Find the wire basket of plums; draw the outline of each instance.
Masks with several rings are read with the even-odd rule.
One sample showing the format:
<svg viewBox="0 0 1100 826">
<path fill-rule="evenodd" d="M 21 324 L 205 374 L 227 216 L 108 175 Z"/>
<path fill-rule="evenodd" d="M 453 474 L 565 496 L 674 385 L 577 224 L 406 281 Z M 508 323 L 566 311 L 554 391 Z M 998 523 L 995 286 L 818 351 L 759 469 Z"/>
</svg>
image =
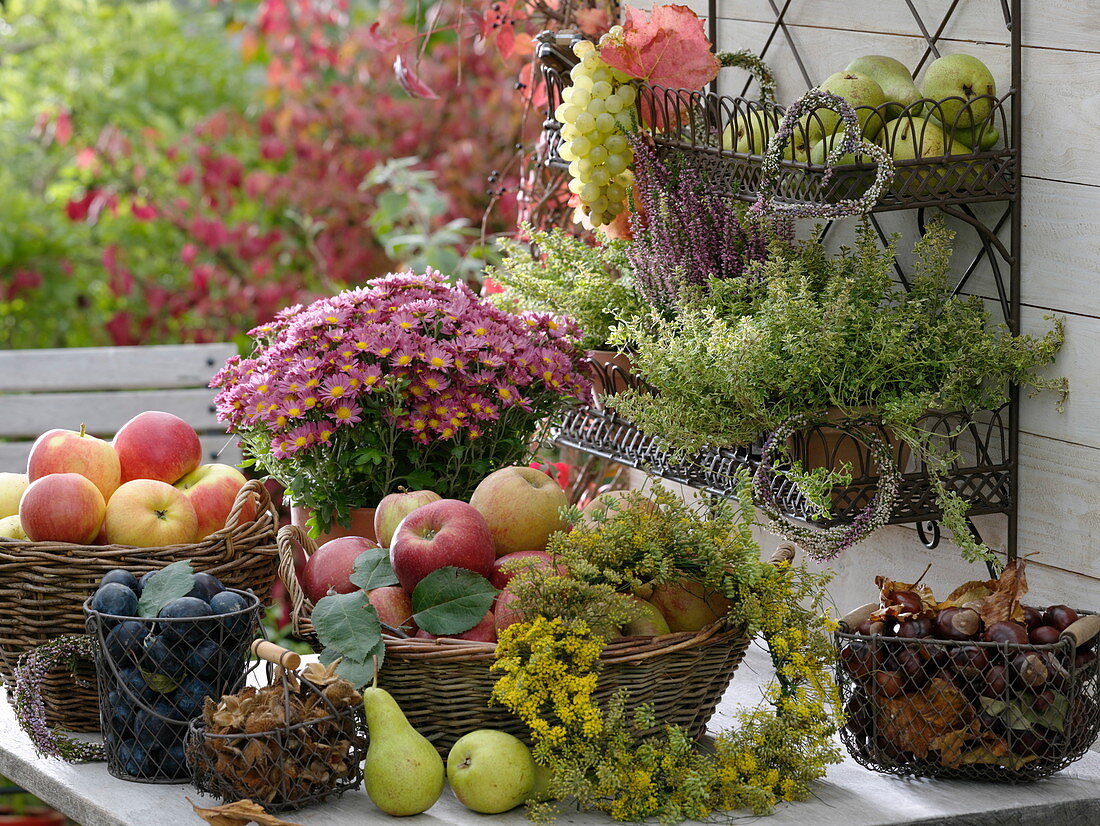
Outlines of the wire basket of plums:
<svg viewBox="0 0 1100 826">
<path fill-rule="evenodd" d="M 139 578 L 122 569 L 106 573 L 92 597 L 85 601 L 86 627 L 93 640 L 101 722 L 109 772 L 120 779 L 151 783 L 177 783 L 191 780 L 184 747 L 190 720 L 201 715 L 205 699 L 216 699 L 243 687 L 249 664 L 249 645 L 259 631 L 262 605 L 252 592 L 224 588 L 217 578 L 204 572 L 195 573 L 188 561 L 179 561 Z"/>
<path fill-rule="evenodd" d="M 368 745 L 362 695 L 346 680 L 336 674 L 339 658 L 326 665 L 313 662 L 299 672 L 300 655 L 262 639 L 253 642 L 253 653 L 270 664 L 268 684 L 260 689 L 250 685 L 235 694 L 205 702 L 202 715 L 191 722 L 186 750 L 195 787 L 227 803 L 248 797 L 272 814 L 294 810 L 362 786 L 362 765 Z"/>
<path fill-rule="evenodd" d="M 1100 615 L 1061 605 L 1040 606 L 1028 597 L 1023 562 L 1011 561 L 997 580 L 965 582 L 939 602 L 928 585 L 902 583 L 879 576 L 880 600 L 855 610 L 842 619 L 835 637 L 838 655 L 837 677 L 847 721 L 840 734 L 853 759 L 873 770 L 901 775 L 1025 782 L 1051 775 L 1083 756 L 1100 733 L 1100 684 L 1096 648 Z"/>
</svg>

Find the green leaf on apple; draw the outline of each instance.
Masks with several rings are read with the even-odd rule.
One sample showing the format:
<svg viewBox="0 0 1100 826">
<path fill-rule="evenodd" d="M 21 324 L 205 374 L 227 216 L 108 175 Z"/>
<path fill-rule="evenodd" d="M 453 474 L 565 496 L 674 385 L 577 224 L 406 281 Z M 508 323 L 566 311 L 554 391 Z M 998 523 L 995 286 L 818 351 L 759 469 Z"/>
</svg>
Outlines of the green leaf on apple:
<svg viewBox="0 0 1100 826">
<path fill-rule="evenodd" d="M 187 595 L 194 586 L 194 571 L 190 561 L 185 560 L 172 563 L 150 576 L 142 590 L 138 605 L 139 616 L 145 618 L 157 617 L 161 610 L 169 603 L 176 599 Z"/>
<path fill-rule="evenodd" d="M 385 649 L 384 643 L 380 638 L 372 650 L 371 656 L 364 661 L 360 662 L 344 656 L 336 669 L 336 673 L 354 685 L 357 689 L 361 689 L 373 681 L 375 672 L 375 662 L 380 669 L 384 661 Z M 329 665 L 339 657 L 339 653 L 331 649 L 326 649 L 318 656 L 322 665 Z"/>
<path fill-rule="evenodd" d="M 436 635 L 448 635 L 459 634 L 472 628 L 484 618 L 498 592 L 485 577 L 465 569 L 447 566 L 430 573 L 417 584 L 412 595 L 413 619 L 419 628 Z"/>
<path fill-rule="evenodd" d="M 385 548 L 373 548 L 365 551 L 357 557 L 354 566 L 354 571 L 350 578 L 350 582 L 366 592 L 377 588 L 400 584 L 390 564 L 389 550 Z"/>
<path fill-rule="evenodd" d="M 318 601 L 312 613 L 312 619 L 317 636 L 324 647 L 330 662 L 338 656 L 355 662 L 366 663 L 377 653 L 377 646 L 381 641 L 381 629 L 377 613 L 362 590 L 345 594 L 331 594 Z"/>
</svg>

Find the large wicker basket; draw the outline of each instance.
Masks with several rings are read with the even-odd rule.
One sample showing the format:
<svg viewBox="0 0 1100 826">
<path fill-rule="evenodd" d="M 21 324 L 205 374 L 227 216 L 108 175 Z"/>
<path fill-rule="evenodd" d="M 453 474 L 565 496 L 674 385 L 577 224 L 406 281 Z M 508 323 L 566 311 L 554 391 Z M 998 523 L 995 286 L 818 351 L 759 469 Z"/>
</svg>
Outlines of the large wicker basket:
<svg viewBox="0 0 1100 826">
<path fill-rule="evenodd" d="M 249 481 L 241 490 L 228 517 L 226 527 L 197 543 L 149 548 L 135 548 L 115 545 L 89 546 L 50 542 L 0 542 L 0 674 L 10 687 L 19 655 L 62 634 L 85 634 L 82 604 L 95 590 L 101 577 L 110 570 L 123 567 L 138 576 L 179 560 L 190 560 L 196 570 L 213 573 L 228 587 L 253 591 L 263 603 L 269 600 L 278 562 L 275 542 L 278 518 L 268 493 L 259 481 Z M 57 669 L 46 675 L 43 692 L 48 724 L 70 730 L 90 732 L 100 730 L 94 666 L 90 660 L 76 662 L 71 669 Z M 250 498 L 255 502 L 256 518 L 240 523 L 242 510 Z"/>
<path fill-rule="evenodd" d="M 668 723 L 682 726 L 693 738 L 703 733 L 742 658 L 750 641 L 743 631 L 719 621 L 697 632 L 682 632 L 653 637 L 631 637 L 612 640 L 601 654 L 602 668 L 595 697 L 602 704 L 622 687 L 629 691 L 629 705 L 652 704 L 658 726 Z M 530 735 L 524 723 L 498 706 L 490 707 L 490 696 L 498 675 L 489 671 L 495 655 L 495 644 L 452 639 L 429 640 L 383 635 L 386 653 L 378 684 L 393 695 L 413 726 L 445 755 L 457 738 L 480 727 L 506 730 L 530 744 Z M 289 525 L 279 531 L 280 573 L 293 604 L 293 633 L 317 648 L 317 640 L 310 617 L 314 605 L 304 595 L 295 577 L 295 557 L 304 550 L 307 555 L 314 549 L 312 541 L 298 528 Z M 771 561 L 790 560 L 793 555 L 793 546 L 783 545 Z"/>
</svg>

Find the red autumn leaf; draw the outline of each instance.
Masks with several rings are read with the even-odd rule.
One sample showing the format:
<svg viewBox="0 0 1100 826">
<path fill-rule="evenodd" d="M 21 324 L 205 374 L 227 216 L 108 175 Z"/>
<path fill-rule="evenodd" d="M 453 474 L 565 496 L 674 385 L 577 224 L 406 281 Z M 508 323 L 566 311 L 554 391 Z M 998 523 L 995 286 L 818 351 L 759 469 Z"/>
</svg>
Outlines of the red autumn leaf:
<svg viewBox="0 0 1100 826">
<path fill-rule="evenodd" d="M 649 83 L 666 87 L 698 90 L 717 77 L 720 65 L 704 32 L 702 19 L 689 8 L 681 5 L 659 5 L 654 7 L 648 20 L 644 11 L 627 6 L 622 42 L 610 42 L 600 47 L 600 57 L 612 67 Z"/>
<path fill-rule="evenodd" d="M 411 96 L 431 100 L 438 100 L 439 96 L 407 66 L 403 57 L 399 54 L 394 61 L 394 71 L 397 79 L 402 88 Z"/>
<path fill-rule="evenodd" d="M 582 33 L 591 38 L 597 38 L 611 28 L 612 22 L 607 10 L 602 8 L 591 8 L 589 9 L 578 9 L 574 15 L 576 22 Z"/>
</svg>

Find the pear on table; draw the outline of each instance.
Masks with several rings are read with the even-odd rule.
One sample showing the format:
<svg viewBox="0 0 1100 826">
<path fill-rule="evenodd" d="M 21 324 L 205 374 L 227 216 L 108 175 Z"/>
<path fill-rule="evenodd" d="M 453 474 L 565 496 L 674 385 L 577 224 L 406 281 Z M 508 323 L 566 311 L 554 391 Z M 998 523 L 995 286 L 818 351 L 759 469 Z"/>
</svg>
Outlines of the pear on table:
<svg viewBox="0 0 1100 826">
<path fill-rule="evenodd" d="M 894 119 L 900 116 L 902 112 L 920 100 L 922 96 L 906 66 L 894 58 L 882 55 L 865 55 L 855 59 L 846 67 L 846 71 L 865 75 L 878 83 L 888 104 L 885 112 L 887 119 Z"/>
<path fill-rule="evenodd" d="M 363 690 L 363 701 L 370 738 L 370 742 L 364 764 L 364 783 L 367 794 L 382 811 L 395 816 L 407 816 L 421 813 L 433 806 L 442 793 L 445 771 L 442 759 L 431 742 L 413 728 L 392 696 L 383 689 L 372 686 Z"/>
</svg>

